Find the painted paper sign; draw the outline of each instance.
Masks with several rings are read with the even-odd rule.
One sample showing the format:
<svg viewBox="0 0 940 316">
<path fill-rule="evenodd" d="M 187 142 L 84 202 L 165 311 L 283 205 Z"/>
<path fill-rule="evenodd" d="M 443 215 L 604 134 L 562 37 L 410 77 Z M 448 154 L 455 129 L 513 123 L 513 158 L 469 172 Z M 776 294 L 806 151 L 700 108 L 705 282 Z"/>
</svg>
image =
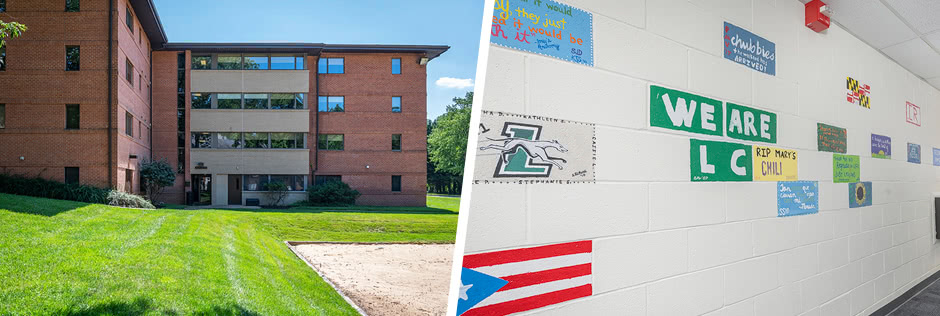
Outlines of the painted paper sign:
<svg viewBox="0 0 940 316">
<path fill-rule="evenodd" d="M 906 120 L 907 122 L 917 126 L 921 126 L 921 122 L 920 109 L 919 107 L 909 102 L 906 102 Z"/>
<path fill-rule="evenodd" d="M 690 159 L 691 181 L 752 181 L 752 149 L 750 145 L 731 143 L 690 139 Z"/>
<path fill-rule="evenodd" d="M 907 153 L 908 151 L 907 161 L 911 163 L 921 164 L 921 146 L 918 144 L 908 143 L 908 148 Z"/>
<path fill-rule="evenodd" d="M 546 117 L 487 111 L 482 111 L 474 177 L 475 183 L 563 183 L 593 182 L 595 158 L 594 125 L 590 124 Z"/>
<path fill-rule="evenodd" d="M 582 10 L 571 6 L 550 0 L 495 0 L 495 6 L 492 20 L 490 41 L 495 44 L 506 47 L 552 57 L 577 63 L 593 66 L 593 17 L 591 13 Z"/>
<path fill-rule="evenodd" d="M 933 148 L 933 165 L 936 166 L 940 166 L 940 149 L 936 148 Z"/>
<path fill-rule="evenodd" d="M 702 96 L 654 85 L 650 85 L 650 122 L 651 126 L 683 131 L 700 134 L 723 136 L 723 117 L 722 102 Z"/>
<path fill-rule="evenodd" d="M 753 69 L 771 75 L 775 75 L 775 43 L 765 39 L 748 31 L 724 21 L 724 58 L 746 66 Z"/>
<path fill-rule="evenodd" d="M 777 128 L 776 114 L 770 112 L 752 108 L 727 102 L 727 136 L 731 138 L 759 142 L 776 143 L 776 126 Z"/>
<path fill-rule="evenodd" d="M 872 182 L 857 182 L 848 184 L 849 190 L 849 204 L 850 208 L 854 208 L 868 206 L 872 206 Z"/>
<path fill-rule="evenodd" d="M 851 155 L 833 154 L 833 182 L 838 183 L 858 182 L 860 178 L 860 160 L 858 155 Z"/>
<path fill-rule="evenodd" d="M 583 297 L 591 296 L 593 279 L 592 270 L 592 240 L 581 241 L 468 255 L 464 256 L 460 295 L 458 299 L 458 315 L 505 315 L 527 311 Z M 476 280 L 462 276 L 468 275 L 467 270 L 503 281 L 505 285 L 497 287 L 500 283 L 481 277 Z M 479 283 L 486 291 L 476 292 Z"/>
<path fill-rule="evenodd" d="M 847 101 L 854 104 L 858 105 L 862 107 L 870 109 L 870 95 L 871 93 L 869 85 L 860 83 L 859 81 L 854 79 L 850 77 L 847 77 Z"/>
<path fill-rule="evenodd" d="M 891 159 L 891 137 L 874 134 L 871 134 L 871 154 L 873 158 L 887 159 Z"/>
<path fill-rule="evenodd" d="M 777 187 L 778 217 L 793 216 L 818 213 L 818 181 L 783 181 L 778 183 Z"/>
<path fill-rule="evenodd" d="M 753 146 L 754 162 L 754 181 L 794 181 L 798 179 L 798 168 L 797 151 L 771 147 L 759 146 Z"/>
<path fill-rule="evenodd" d="M 833 126 L 821 123 L 817 123 L 817 144 L 818 151 L 824 151 L 838 153 L 846 153 L 847 147 L 846 143 L 847 134 L 846 129 Z"/>
</svg>

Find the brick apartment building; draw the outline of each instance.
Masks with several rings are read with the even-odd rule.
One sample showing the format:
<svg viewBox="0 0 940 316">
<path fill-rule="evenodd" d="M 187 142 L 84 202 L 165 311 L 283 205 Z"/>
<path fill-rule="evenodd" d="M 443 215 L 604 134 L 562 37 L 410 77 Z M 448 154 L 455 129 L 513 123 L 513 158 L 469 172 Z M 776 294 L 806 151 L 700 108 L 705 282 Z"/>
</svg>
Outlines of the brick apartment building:
<svg viewBox="0 0 940 316">
<path fill-rule="evenodd" d="M 424 205 L 426 188 L 426 63 L 448 50 L 448 46 L 412 45 L 342 45 L 311 43 L 169 43 L 151 0 L 0 0 L 4 20 L 25 23 L 30 29 L 0 50 L 0 161 L 0 171 L 140 193 L 139 162 L 164 159 L 178 172 L 176 183 L 160 197 L 164 202 L 221 205 L 265 204 L 264 183 L 274 181 L 286 182 L 290 191 L 285 203 L 302 200 L 306 187 L 338 179 L 363 193 L 357 203 L 369 205 Z"/>
</svg>

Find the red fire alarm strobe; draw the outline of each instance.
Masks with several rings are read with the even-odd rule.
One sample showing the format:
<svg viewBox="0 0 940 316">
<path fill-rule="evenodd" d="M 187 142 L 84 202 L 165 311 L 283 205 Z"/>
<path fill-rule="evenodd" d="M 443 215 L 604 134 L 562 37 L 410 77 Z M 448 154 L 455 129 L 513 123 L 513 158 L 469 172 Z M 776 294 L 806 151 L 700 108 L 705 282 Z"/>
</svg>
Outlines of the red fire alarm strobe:
<svg viewBox="0 0 940 316">
<path fill-rule="evenodd" d="M 821 32 L 829 28 L 830 24 L 830 18 L 831 12 L 829 6 L 824 3 L 820 0 L 813 0 L 805 4 L 805 22 L 807 27 L 817 32 Z"/>
</svg>

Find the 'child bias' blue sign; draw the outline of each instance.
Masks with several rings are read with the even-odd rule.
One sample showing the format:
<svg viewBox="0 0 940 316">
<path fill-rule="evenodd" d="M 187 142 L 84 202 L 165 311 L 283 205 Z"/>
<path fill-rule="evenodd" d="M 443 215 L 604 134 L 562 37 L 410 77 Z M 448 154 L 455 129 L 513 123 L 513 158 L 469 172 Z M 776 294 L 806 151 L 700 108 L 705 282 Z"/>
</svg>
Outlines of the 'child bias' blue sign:
<svg viewBox="0 0 940 316">
<path fill-rule="evenodd" d="M 765 39 L 750 32 L 725 21 L 724 26 L 723 46 L 725 58 L 753 69 L 771 75 L 775 75 L 775 43 Z"/>
</svg>

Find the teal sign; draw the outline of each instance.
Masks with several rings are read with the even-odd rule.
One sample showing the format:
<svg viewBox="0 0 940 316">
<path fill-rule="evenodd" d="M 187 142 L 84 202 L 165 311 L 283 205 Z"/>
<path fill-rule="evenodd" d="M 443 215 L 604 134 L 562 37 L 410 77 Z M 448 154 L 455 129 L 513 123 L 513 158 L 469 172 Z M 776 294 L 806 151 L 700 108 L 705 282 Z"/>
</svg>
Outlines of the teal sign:
<svg viewBox="0 0 940 316">
<path fill-rule="evenodd" d="M 752 149 L 751 145 L 690 139 L 690 159 L 691 181 L 753 181 L 753 164 Z"/>
<path fill-rule="evenodd" d="M 723 136 L 723 115 L 722 102 L 706 97 L 654 85 L 650 85 L 650 125 L 652 126 L 701 134 Z"/>
<path fill-rule="evenodd" d="M 771 143 L 776 143 L 776 129 L 777 127 L 776 114 L 766 111 L 756 109 L 728 102 L 727 105 L 727 121 L 726 128 L 728 137 L 741 140 Z"/>
</svg>

